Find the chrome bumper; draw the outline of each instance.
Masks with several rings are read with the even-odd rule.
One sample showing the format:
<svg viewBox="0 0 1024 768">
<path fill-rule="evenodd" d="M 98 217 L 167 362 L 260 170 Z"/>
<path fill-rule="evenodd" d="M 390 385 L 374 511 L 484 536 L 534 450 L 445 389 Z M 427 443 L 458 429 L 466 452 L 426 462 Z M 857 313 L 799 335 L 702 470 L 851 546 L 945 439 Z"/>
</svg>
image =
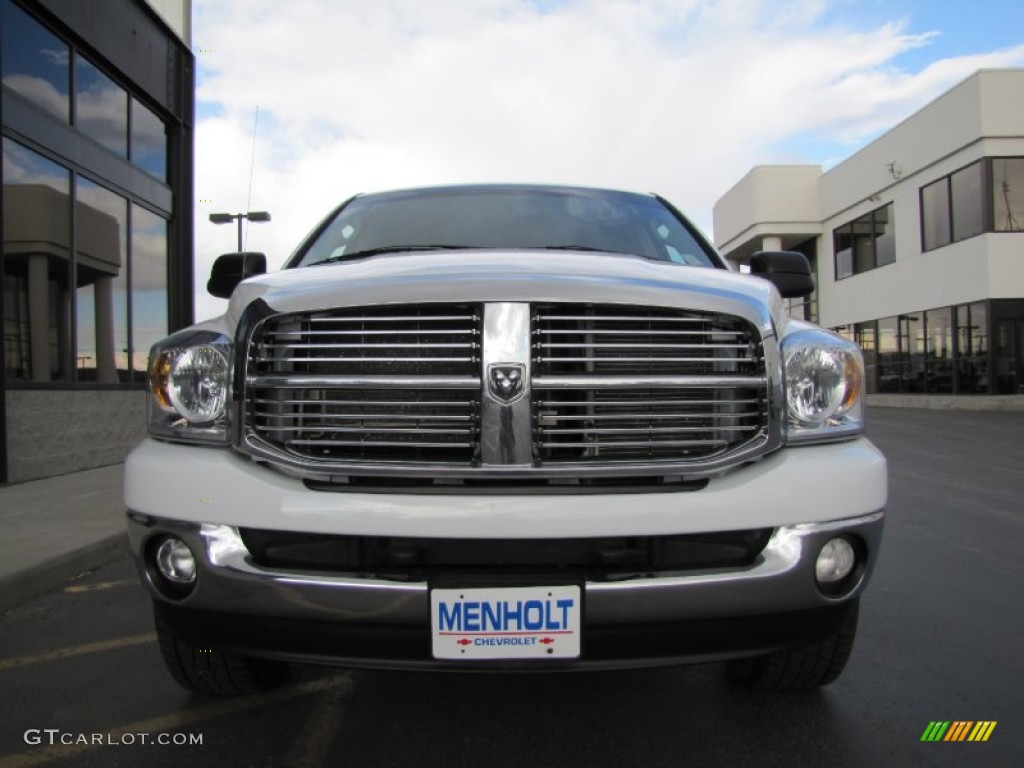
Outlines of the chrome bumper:
<svg viewBox="0 0 1024 768">
<path fill-rule="evenodd" d="M 189 614 L 257 619 L 262 622 L 319 624 L 343 633 L 347 626 L 360 633 L 409 630 L 429 636 L 429 582 L 399 582 L 349 575 L 292 572 L 254 566 L 235 527 L 166 520 L 129 512 L 129 533 L 142 576 L 155 599 L 176 615 Z M 885 514 L 880 511 L 862 517 L 825 523 L 784 526 L 777 529 L 755 563 L 747 567 L 640 576 L 616 581 L 584 581 L 584 631 L 615 629 L 628 633 L 632 627 L 731 621 L 832 610 L 858 597 L 868 582 L 878 554 Z M 170 533 L 186 541 L 199 560 L 195 590 L 182 600 L 168 599 L 156 586 L 144 562 L 151 540 Z M 866 561 L 858 583 L 839 599 L 827 598 L 816 586 L 814 570 L 817 553 L 827 540 L 840 534 L 861 541 Z M 257 637 L 231 643 L 253 653 L 303 658 L 302 651 L 276 652 Z M 751 649 L 764 650 L 776 644 L 753 639 Z M 308 656 L 322 660 L 323 654 L 312 650 Z M 348 654 L 344 663 L 360 663 Z M 426 664 L 429 641 L 423 649 Z"/>
</svg>

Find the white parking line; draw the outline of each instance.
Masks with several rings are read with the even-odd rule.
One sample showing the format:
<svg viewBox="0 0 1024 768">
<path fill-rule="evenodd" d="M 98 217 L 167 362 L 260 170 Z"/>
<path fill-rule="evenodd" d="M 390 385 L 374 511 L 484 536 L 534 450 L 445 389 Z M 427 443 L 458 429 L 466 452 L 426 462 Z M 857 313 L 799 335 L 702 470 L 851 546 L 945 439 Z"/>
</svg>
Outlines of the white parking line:
<svg viewBox="0 0 1024 768">
<path fill-rule="evenodd" d="M 138 583 L 136 579 L 130 579 L 126 580 L 120 580 L 70 586 L 62 590 L 66 593 L 75 594 L 106 590 L 129 585 L 134 585 Z"/>
<path fill-rule="evenodd" d="M 34 655 L 0 659 L 0 671 L 88 654 L 154 642 L 157 634 L 151 632 L 143 634 L 76 646 L 57 649 Z"/>
</svg>

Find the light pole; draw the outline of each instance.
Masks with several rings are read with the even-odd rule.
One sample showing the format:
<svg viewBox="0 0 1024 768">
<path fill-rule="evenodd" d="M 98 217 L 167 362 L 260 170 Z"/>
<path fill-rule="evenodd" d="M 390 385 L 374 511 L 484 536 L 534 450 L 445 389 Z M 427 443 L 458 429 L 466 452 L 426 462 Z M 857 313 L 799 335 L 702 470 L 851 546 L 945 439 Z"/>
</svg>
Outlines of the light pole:
<svg viewBox="0 0 1024 768">
<path fill-rule="evenodd" d="M 250 212 L 233 214 L 227 213 L 211 213 L 208 218 L 212 223 L 219 224 L 224 224 L 229 223 L 236 219 L 238 223 L 238 245 L 237 249 L 240 254 L 243 249 L 243 244 L 242 223 L 243 219 L 255 222 L 269 222 L 271 218 L 269 213 L 265 211 L 248 211 Z"/>
</svg>

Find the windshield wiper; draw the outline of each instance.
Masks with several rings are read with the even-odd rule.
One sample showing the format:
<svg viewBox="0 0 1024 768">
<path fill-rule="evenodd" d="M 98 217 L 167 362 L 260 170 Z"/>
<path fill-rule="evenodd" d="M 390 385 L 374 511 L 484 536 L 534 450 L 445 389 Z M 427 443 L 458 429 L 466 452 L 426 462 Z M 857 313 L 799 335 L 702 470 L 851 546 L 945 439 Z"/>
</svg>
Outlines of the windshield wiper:
<svg viewBox="0 0 1024 768">
<path fill-rule="evenodd" d="M 382 254 L 415 251 L 452 250 L 475 249 L 479 246 L 455 245 L 391 245 L 334 255 L 307 265 L 312 266 L 343 261 L 356 260 Z"/>
</svg>

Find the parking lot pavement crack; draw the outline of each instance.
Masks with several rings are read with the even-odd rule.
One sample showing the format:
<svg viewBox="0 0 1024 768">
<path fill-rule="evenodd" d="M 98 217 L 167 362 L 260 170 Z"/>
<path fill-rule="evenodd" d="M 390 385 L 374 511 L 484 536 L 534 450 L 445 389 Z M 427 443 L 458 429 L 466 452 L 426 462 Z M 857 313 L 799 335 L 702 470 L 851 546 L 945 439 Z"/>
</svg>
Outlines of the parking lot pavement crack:
<svg viewBox="0 0 1024 768">
<path fill-rule="evenodd" d="M 344 715 L 345 703 L 353 688 L 353 680 L 350 673 L 344 673 L 338 676 L 339 685 L 319 695 L 314 703 L 304 726 L 299 733 L 283 763 L 286 768 L 312 768 L 335 763 L 328 760 L 336 736 Z"/>
</svg>

